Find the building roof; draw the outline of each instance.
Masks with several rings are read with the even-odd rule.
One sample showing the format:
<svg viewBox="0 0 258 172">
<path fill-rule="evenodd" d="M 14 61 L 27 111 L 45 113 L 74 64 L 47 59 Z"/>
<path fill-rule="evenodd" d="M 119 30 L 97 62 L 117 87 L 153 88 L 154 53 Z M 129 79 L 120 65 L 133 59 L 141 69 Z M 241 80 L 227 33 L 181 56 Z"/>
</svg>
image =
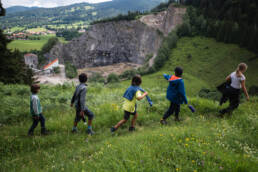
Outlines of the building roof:
<svg viewBox="0 0 258 172">
<path fill-rule="evenodd" d="M 51 62 L 43 67 L 43 69 L 46 69 L 52 65 L 59 60 L 58 59 L 57 57 L 56 59 Z"/>
<path fill-rule="evenodd" d="M 36 54 L 28 53 L 29 54 L 25 54 L 24 57 L 34 56 L 38 56 Z"/>
</svg>

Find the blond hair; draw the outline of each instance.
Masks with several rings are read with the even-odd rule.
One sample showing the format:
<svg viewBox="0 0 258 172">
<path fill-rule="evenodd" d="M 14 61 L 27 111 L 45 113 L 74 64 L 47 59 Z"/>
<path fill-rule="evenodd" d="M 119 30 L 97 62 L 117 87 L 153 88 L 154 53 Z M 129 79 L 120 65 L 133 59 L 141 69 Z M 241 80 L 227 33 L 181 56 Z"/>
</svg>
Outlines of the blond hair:
<svg viewBox="0 0 258 172">
<path fill-rule="evenodd" d="M 236 73 L 237 77 L 241 77 L 243 72 L 245 72 L 247 70 L 248 66 L 244 63 L 240 63 L 237 68 L 236 71 Z"/>
</svg>

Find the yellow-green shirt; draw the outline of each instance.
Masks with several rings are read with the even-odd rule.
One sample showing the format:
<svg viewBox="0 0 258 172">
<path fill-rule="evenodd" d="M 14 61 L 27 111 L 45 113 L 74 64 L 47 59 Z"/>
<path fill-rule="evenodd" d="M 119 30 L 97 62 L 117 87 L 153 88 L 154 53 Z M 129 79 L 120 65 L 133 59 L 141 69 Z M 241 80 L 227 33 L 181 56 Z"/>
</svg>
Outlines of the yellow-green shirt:
<svg viewBox="0 0 258 172">
<path fill-rule="evenodd" d="M 123 105 L 123 110 L 127 111 L 128 112 L 134 113 L 135 112 L 136 98 L 138 98 L 142 96 L 141 93 L 141 91 L 137 91 L 135 95 L 131 101 L 129 101 L 129 100 L 125 98 Z"/>
</svg>

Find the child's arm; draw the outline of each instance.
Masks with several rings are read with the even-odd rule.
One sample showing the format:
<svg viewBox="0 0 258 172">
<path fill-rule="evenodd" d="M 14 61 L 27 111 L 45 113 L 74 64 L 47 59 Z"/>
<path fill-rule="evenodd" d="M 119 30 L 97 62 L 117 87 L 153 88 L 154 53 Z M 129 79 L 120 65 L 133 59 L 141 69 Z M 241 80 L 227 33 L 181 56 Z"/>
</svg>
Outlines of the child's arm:
<svg viewBox="0 0 258 172">
<path fill-rule="evenodd" d="M 84 88 L 80 91 L 80 107 L 82 111 L 85 109 L 85 103 L 86 91 L 86 87 Z"/>
<path fill-rule="evenodd" d="M 75 101 L 76 89 L 71 100 L 71 105 L 69 106 L 73 107 L 74 101 Z"/>
<path fill-rule="evenodd" d="M 169 80 L 171 76 L 166 74 L 163 74 L 164 78 L 167 80 Z"/>
<path fill-rule="evenodd" d="M 38 118 L 40 114 L 39 109 L 39 102 L 37 101 L 40 101 L 36 98 L 33 98 L 32 100 L 32 104 L 33 110 L 35 114 L 35 117 Z"/>
<path fill-rule="evenodd" d="M 182 80 L 179 85 L 179 92 L 183 98 L 184 103 L 187 104 L 188 104 L 188 103 L 185 91 L 184 82 L 183 80 Z"/>
<path fill-rule="evenodd" d="M 138 93 L 136 93 L 136 99 L 139 100 L 143 99 L 144 97 L 148 95 L 147 91 L 146 93 L 145 91 L 140 97 L 139 95 L 137 96 Z"/>
</svg>

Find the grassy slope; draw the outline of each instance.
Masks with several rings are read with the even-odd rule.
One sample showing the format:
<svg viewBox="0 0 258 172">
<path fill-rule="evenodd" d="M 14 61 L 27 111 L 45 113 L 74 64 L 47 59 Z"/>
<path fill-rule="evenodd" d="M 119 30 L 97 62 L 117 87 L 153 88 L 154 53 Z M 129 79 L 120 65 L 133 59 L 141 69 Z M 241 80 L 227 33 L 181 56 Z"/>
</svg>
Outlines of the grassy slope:
<svg viewBox="0 0 258 172">
<path fill-rule="evenodd" d="M 41 89 L 40 97 L 43 105 L 48 127 L 52 132 L 50 136 L 43 137 L 39 136 L 39 126 L 36 131 L 36 136 L 32 138 L 25 136 L 31 122 L 28 117 L 29 95 L 29 89 L 24 86 L 1 86 L 0 92 L 3 98 L 0 104 L 0 123 L 6 123 L 7 117 L 12 117 L 9 124 L 1 125 L 0 142 L 0 171 L 39 171 L 85 171 L 196 171 L 255 171 L 258 161 L 257 156 L 258 140 L 258 99 L 254 97 L 250 101 L 240 105 L 231 118 L 220 119 L 216 117 L 219 107 L 217 102 L 199 98 L 194 96 L 201 87 L 209 87 L 213 84 L 200 80 L 207 76 L 197 77 L 200 73 L 195 74 L 185 65 L 185 80 L 187 92 L 191 95 L 190 102 L 197 108 L 197 113 L 193 114 L 183 105 L 180 116 L 184 119 L 181 123 L 176 123 L 169 119 L 169 126 L 161 127 L 158 122 L 169 104 L 165 99 L 166 82 L 160 74 L 169 72 L 169 68 L 173 69 L 174 65 L 167 64 L 160 72 L 143 77 L 143 86 L 150 94 L 156 106 L 149 108 L 146 101 L 139 102 L 139 118 L 137 122 L 137 133 L 128 133 L 128 123 L 112 136 L 108 129 L 123 117 L 123 113 L 121 109 L 122 95 L 128 85 L 129 81 L 104 87 L 102 85 L 90 83 L 87 97 L 89 106 L 96 116 L 94 123 L 95 136 L 89 137 L 84 134 L 85 125 L 79 124 L 80 133 L 73 135 L 70 132 L 74 116 L 74 110 L 69 107 L 69 100 L 75 87 L 65 86 L 57 86 L 53 87 L 45 86 Z M 171 59 L 175 59 L 174 54 L 182 52 L 183 42 L 191 43 L 197 40 L 201 43 L 218 45 L 212 40 L 196 38 L 185 38 L 180 41 L 177 49 L 172 52 Z M 224 49 L 230 49 L 230 45 L 224 45 Z M 197 54 L 203 54 L 202 50 Z M 246 77 L 251 78 L 251 74 Z"/>
<path fill-rule="evenodd" d="M 8 48 L 13 50 L 16 49 L 20 50 L 21 51 L 39 50 L 41 50 L 41 49 L 46 42 L 47 44 L 48 39 L 55 36 L 56 35 L 50 34 L 49 35 L 43 36 L 39 36 L 40 38 L 40 40 L 16 40 L 12 41 L 9 45 L 8 43 Z M 65 43 L 66 41 L 65 42 L 64 38 L 59 38 L 60 41 Z"/>
</svg>

